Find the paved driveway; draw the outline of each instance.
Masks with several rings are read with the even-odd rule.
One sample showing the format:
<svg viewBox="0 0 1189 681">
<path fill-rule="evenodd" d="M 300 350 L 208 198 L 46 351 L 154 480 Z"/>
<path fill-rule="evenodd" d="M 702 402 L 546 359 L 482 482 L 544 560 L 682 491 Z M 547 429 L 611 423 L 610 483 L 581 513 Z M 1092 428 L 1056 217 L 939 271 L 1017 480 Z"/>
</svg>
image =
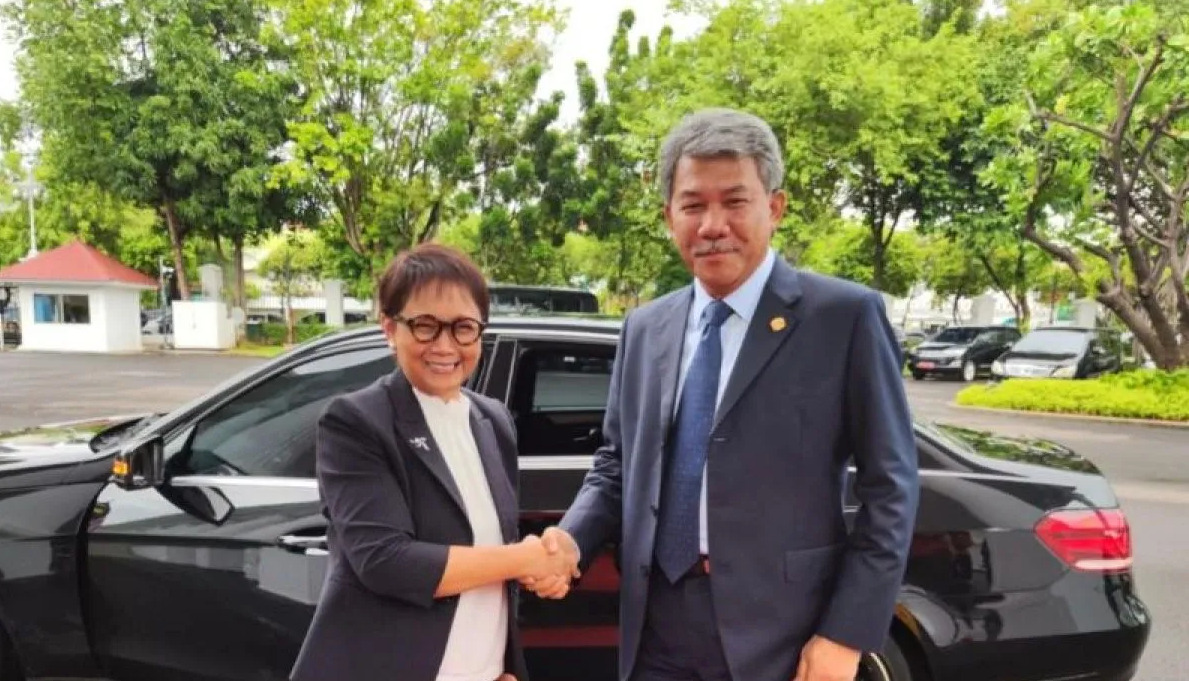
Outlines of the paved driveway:
<svg viewBox="0 0 1189 681">
<path fill-rule="evenodd" d="M 166 411 L 195 397 L 241 371 L 262 363 L 260 359 L 201 354 L 169 355 L 162 354 L 118 355 L 107 356 L 24 352 L 11 350 L 0 354 L 0 430 L 113 414 Z"/>
</svg>

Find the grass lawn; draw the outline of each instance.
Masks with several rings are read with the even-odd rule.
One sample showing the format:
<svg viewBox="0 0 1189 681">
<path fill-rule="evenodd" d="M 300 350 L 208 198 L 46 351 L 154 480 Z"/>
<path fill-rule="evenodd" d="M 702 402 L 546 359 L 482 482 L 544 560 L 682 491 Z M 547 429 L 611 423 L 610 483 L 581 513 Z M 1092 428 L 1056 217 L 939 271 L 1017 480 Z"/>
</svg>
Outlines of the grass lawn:
<svg viewBox="0 0 1189 681">
<path fill-rule="evenodd" d="M 247 342 L 243 342 L 237 347 L 227 351 L 228 355 L 268 358 L 273 358 L 285 352 L 288 348 L 281 345 L 264 345 Z"/>
</svg>

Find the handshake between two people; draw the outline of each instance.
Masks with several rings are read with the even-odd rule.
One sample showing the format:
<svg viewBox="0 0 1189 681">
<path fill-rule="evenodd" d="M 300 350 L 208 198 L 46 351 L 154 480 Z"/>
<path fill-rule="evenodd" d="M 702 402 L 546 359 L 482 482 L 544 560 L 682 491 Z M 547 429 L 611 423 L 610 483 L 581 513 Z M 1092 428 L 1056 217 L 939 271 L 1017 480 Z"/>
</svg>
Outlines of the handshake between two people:
<svg viewBox="0 0 1189 681">
<path fill-rule="evenodd" d="M 572 580 L 581 576 L 578 566 L 579 552 L 576 541 L 565 531 L 555 526 L 546 529 L 540 536 L 531 535 L 524 538 L 521 542 L 531 557 L 524 574 L 518 580 L 523 587 L 535 593 L 538 597 L 552 599 L 562 599 L 568 594 Z"/>
</svg>

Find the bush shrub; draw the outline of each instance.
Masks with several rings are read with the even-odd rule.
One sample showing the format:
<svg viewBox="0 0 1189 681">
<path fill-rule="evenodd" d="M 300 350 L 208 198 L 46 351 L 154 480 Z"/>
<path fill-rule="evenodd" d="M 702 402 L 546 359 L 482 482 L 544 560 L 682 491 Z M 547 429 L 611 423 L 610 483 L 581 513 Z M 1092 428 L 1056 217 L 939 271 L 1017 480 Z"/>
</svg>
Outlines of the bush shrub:
<svg viewBox="0 0 1189 681">
<path fill-rule="evenodd" d="M 1154 370 L 1137 370 L 1086 380 L 1038 379 L 1009 379 L 997 384 L 971 386 L 958 393 L 955 401 L 961 405 L 1036 411 L 1175 421 L 1189 421 L 1189 369 L 1170 372 Z"/>
<path fill-rule="evenodd" d="M 246 335 L 252 342 L 264 345 L 283 345 L 286 338 L 286 326 L 282 323 L 264 323 L 249 327 Z M 333 329 L 329 325 L 318 323 L 302 323 L 295 326 L 296 343 L 301 343 Z"/>
</svg>

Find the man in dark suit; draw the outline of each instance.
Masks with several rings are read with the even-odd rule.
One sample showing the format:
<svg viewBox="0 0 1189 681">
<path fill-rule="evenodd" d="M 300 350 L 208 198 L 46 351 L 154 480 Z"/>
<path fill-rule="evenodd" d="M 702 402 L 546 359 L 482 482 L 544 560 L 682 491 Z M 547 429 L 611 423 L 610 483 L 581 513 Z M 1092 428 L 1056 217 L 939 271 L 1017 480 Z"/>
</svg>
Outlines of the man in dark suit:
<svg viewBox="0 0 1189 681">
<path fill-rule="evenodd" d="M 777 140 L 763 120 L 734 110 L 706 110 L 684 119 L 663 144 L 660 171 L 668 230 L 696 281 L 637 310 L 625 319 L 612 379 L 601 448 L 579 494 L 559 527 L 548 531 L 547 544 L 572 550 L 587 563 L 609 539 L 618 541 L 621 561 L 620 674 L 622 680 L 853 681 L 862 651 L 878 651 L 885 642 L 906 563 L 918 498 L 915 443 L 901 376 L 901 356 L 879 294 L 857 284 L 793 269 L 774 253 L 769 242 L 785 211 L 786 197 L 779 187 L 784 171 Z M 844 522 L 843 503 L 851 463 L 857 470 L 854 487 L 861 506 L 850 532 Z"/>
</svg>

